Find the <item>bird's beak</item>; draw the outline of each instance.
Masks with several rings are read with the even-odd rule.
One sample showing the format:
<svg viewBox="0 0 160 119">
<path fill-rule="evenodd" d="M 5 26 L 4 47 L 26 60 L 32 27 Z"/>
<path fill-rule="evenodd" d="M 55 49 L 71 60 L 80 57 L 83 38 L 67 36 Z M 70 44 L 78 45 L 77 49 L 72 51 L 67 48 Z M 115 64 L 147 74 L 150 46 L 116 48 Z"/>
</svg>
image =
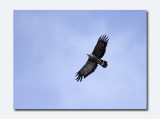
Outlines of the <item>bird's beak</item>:
<svg viewBox="0 0 160 119">
<path fill-rule="evenodd" d="M 86 55 L 90 56 L 89 55 L 88 52 Z"/>
</svg>

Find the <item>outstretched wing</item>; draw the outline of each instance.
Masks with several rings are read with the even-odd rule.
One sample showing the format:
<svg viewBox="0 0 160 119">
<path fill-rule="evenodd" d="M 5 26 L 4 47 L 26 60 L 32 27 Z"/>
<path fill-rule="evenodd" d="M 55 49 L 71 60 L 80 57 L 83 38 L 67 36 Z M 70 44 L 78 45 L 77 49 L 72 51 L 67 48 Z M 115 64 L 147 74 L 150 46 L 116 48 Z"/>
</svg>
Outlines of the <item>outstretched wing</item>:
<svg viewBox="0 0 160 119">
<path fill-rule="evenodd" d="M 100 36 L 96 45 L 92 53 L 94 55 L 99 58 L 102 58 L 104 55 L 106 48 L 106 47 L 108 43 L 108 39 L 109 41 L 108 37 L 105 36 L 107 35 L 102 35 L 104 36 Z"/>
<path fill-rule="evenodd" d="M 80 69 L 81 70 L 77 72 L 76 75 L 77 76 L 76 80 L 81 82 L 83 77 L 85 78 L 90 74 L 95 71 L 96 67 L 97 67 L 97 63 L 89 59 L 88 60 L 84 66 Z"/>
</svg>

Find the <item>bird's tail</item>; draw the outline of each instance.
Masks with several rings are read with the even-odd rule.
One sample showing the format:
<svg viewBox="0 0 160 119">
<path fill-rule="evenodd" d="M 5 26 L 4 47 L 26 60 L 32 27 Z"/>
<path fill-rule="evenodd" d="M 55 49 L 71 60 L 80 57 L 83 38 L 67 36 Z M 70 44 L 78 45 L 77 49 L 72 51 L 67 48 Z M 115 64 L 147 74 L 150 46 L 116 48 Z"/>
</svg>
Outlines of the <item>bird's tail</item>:
<svg viewBox="0 0 160 119">
<path fill-rule="evenodd" d="M 98 64 L 99 64 L 104 68 L 106 68 L 108 64 L 107 65 L 107 61 L 102 60 L 98 60 Z"/>
</svg>

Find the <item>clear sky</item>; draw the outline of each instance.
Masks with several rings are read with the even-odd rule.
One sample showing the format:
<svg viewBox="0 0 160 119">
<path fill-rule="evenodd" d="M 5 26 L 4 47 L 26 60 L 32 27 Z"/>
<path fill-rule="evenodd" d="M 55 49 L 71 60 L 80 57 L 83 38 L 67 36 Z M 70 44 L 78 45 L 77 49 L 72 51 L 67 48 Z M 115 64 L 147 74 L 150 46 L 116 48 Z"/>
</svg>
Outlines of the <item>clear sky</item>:
<svg viewBox="0 0 160 119">
<path fill-rule="evenodd" d="M 146 22 L 147 16 L 147 11 L 114 11 L 110 10 L 106 11 L 62 11 L 47 11 L 49 10 L 41 11 L 35 11 L 15 10 L 14 13 L 14 109 L 146 109 L 147 97 L 146 89 L 147 81 L 147 61 L 146 57 L 147 51 L 146 47 L 147 43 L 147 24 Z M 86 63 L 88 57 L 85 53 L 91 53 L 98 40 L 99 36 L 104 34 L 108 34 L 110 40 L 106 49 L 105 57 L 101 58 L 108 62 L 108 68 L 103 68 L 99 65 L 93 74 L 90 75 L 81 82 L 76 82 L 75 78 L 75 73 L 80 70 L 82 66 Z"/>
</svg>

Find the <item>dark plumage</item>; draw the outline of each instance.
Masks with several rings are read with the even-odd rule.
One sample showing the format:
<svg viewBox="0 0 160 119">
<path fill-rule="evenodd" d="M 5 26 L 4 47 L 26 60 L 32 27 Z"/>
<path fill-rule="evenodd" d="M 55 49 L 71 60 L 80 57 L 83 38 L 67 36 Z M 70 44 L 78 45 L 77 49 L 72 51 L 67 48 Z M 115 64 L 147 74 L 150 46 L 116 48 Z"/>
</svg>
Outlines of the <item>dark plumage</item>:
<svg viewBox="0 0 160 119">
<path fill-rule="evenodd" d="M 87 62 L 86 63 L 76 74 L 77 77 L 76 80 L 81 82 L 83 77 L 84 78 L 85 78 L 92 73 L 93 73 L 98 65 L 98 64 L 102 66 L 104 68 L 106 68 L 108 64 L 106 63 L 108 62 L 100 59 L 104 56 L 106 49 L 106 47 L 108 43 L 108 39 L 109 40 L 107 36 L 105 35 L 102 36 L 102 34 L 99 38 L 97 43 L 92 53 L 93 54 L 87 54 L 89 57 Z"/>
</svg>

